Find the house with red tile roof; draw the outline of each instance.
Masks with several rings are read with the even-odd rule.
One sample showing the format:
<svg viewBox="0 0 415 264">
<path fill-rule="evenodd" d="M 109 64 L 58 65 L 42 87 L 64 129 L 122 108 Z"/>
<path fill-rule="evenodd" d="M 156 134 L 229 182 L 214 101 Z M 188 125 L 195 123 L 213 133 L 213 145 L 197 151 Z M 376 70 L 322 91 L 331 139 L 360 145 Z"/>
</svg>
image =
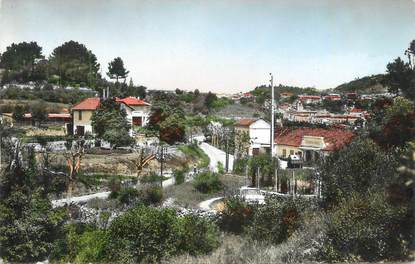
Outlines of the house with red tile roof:
<svg viewBox="0 0 415 264">
<path fill-rule="evenodd" d="M 126 115 L 127 120 L 132 127 L 142 127 L 147 125 L 149 120 L 151 109 L 151 105 L 143 100 L 140 99 L 135 97 L 128 97 L 121 99 L 118 98 L 115 100 L 121 104 L 121 108 L 125 110 L 127 115 L 127 117 Z"/>
<path fill-rule="evenodd" d="M 303 157 L 304 161 L 309 162 L 315 161 L 320 157 L 324 156 L 331 152 L 339 149 L 351 142 L 355 134 L 349 130 L 332 128 L 296 128 L 298 129 L 283 128 L 282 130 L 277 132 L 275 136 L 275 140 L 276 152 L 279 157 L 286 158 L 290 155 L 297 154 Z"/>
<path fill-rule="evenodd" d="M 98 108 L 100 104 L 101 99 L 98 97 L 94 97 L 92 98 L 88 98 L 84 100 L 72 107 L 71 111 L 73 119 L 73 133 L 79 135 L 85 135 L 85 133 L 93 133 L 91 121 L 92 115 Z M 125 110 L 127 114 L 127 121 L 131 124 L 132 128 L 129 133 L 132 135 L 134 126 L 144 126 L 148 123 L 150 112 L 151 105 L 143 100 L 135 97 L 127 97 L 125 98 L 116 98 L 116 101 L 120 103 L 120 108 Z"/>
<path fill-rule="evenodd" d="M 255 155 L 266 152 L 270 150 L 270 124 L 263 119 L 253 118 L 245 118 L 237 121 L 235 125 L 235 141 L 238 145 L 241 140 L 243 133 L 249 137 L 249 141 L 242 153 L 235 153 L 236 157 L 241 157 L 242 154 Z M 235 149 L 241 149 L 240 147 Z"/>
<path fill-rule="evenodd" d="M 302 104 L 313 104 L 321 102 L 321 96 L 313 95 L 300 95 L 299 94 L 298 99 Z"/>
</svg>

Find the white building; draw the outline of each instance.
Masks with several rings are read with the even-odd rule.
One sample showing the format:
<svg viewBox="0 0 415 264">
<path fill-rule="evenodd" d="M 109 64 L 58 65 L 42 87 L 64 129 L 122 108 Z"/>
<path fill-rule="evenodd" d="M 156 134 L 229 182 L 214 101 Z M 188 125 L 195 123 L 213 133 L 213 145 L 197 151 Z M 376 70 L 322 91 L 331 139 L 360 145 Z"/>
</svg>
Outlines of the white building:
<svg viewBox="0 0 415 264">
<path fill-rule="evenodd" d="M 252 156 L 253 155 L 257 155 L 263 153 L 269 153 L 270 149 L 270 131 L 271 127 L 270 124 L 262 119 L 241 119 L 237 121 L 235 127 L 236 137 L 240 137 L 243 133 L 247 134 L 249 138 L 249 142 L 246 150 L 248 155 Z M 238 139 L 235 140 L 238 141 Z"/>
</svg>

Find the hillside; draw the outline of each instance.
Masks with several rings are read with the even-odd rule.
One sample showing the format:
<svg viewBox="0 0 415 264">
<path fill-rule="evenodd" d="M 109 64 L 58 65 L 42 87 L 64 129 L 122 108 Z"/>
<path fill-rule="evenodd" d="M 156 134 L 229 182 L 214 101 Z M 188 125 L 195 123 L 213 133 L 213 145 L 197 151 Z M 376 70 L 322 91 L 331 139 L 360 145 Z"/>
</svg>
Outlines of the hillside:
<svg viewBox="0 0 415 264">
<path fill-rule="evenodd" d="M 379 75 L 374 75 L 368 76 L 351 81 L 340 85 L 335 88 L 334 89 L 335 92 L 344 93 L 350 92 L 354 92 L 356 91 L 360 93 L 382 93 L 387 91 L 387 89 L 382 83 L 382 79 L 383 81 L 384 74 L 377 74 Z"/>
</svg>

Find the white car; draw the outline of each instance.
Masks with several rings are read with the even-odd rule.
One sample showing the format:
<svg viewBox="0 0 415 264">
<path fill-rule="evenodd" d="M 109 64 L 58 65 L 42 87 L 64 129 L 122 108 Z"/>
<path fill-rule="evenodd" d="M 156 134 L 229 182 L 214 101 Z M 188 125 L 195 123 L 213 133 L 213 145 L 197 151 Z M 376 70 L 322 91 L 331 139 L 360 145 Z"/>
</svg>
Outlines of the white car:
<svg viewBox="0 0 415 264">
<path fill-rule="evenodd" d="M 248 203 L 254 203 L 261 204 L 265 204 L 265 196 L 261 193 L 260 189 L 256 188 L 248 187 L 241 187 L 240 190 L 240 197 L 246 201 Z"/>
</svg>

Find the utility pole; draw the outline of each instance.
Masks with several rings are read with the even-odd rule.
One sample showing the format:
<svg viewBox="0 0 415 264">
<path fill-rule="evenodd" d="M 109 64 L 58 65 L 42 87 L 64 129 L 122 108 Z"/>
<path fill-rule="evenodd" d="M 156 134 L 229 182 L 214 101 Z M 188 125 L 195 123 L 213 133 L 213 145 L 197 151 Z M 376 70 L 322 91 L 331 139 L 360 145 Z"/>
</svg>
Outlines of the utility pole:
<svg viewBox="0 0 415 264">
<path fill-rule="evenodd" d="M 275 101 L 275 96 L 273 75 L 274 74 L 270 73 L 270 77 L 271 77 L 270 81 L 271 89 L 271 128 L 270 145 L 271 149 L 270 153 L 271 157 L 271 161 L 275 166 L 274 160 L 275 154 L 278 152 L 274 149 L 275 147 L 275 108 L 276 110 Z M 276 167 L 273 171 L 275 182 L 275 188 L 277 192 L 278 190 L 277 172 L 277 168 Z M 278 163 L 278 158 L 277 161 Z"/>
<path fill-rule="evenodd" d="M 163 176 L 163 170 L 164 154 L 164 146 L 162 145 L 160 149 L 160 175 L 162 179 Z"/>
<path fill-rule="evenodd" d="M 226 159 L 226 166 L 225 164 L 226 169 L 226 173 L 228 173 L 229 165 L 229 152 L 228 154 L 229 150 L 228 136 L 226 133 L 226 157 L 225 155 Z"/>
<path fill-rule="evenodd" d="M 271 156 L 271 160 L 274 156 L 274 131 L 275 123 L 274 119 L 275 115 L 275 105 L 274 90 L 273 77 L 272 73 L 270 73 L 270 77 L 271 77 L 270 81 L 271 87 L 271 134 L 270 141 L 271 152 L 270 150 Z"/>
</svg>

